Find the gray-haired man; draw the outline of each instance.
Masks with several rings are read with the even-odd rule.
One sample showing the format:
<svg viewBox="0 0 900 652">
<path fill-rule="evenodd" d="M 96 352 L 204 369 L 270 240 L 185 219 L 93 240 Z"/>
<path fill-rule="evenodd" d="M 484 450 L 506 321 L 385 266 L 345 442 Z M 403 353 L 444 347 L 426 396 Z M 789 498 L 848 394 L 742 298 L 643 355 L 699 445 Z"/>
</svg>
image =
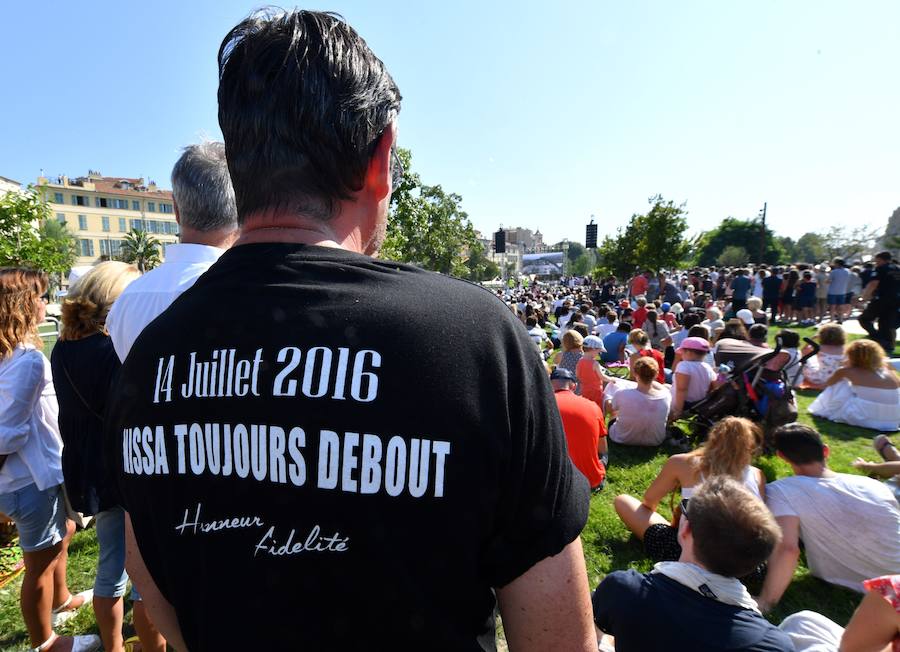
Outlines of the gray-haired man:
<svg viewBox="0 0 900 652">
<path fill-rule="evenodd" d="M 128 286 L 110 310 L 107 320 L 107 327 L 120 360 L 124 361 L 140 332 L 198 279 L 238 237 L 237 216 L 234 195 L 226 162 L 224 145 L 220 142 L 205 142 L 186 147 L 173 169 L 171 177 L 176 216 L 181 232 L 181 243 L 167 248 L 165 262 Z"/>
</svg>

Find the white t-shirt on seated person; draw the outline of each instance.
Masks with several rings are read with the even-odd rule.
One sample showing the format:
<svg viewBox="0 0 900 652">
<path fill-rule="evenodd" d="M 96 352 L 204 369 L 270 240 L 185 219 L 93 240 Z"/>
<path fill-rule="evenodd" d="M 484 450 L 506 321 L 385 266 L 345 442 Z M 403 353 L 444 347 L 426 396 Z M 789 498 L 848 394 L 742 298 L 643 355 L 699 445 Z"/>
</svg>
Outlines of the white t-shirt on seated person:
<svg viewBox="0 0 900 652">
<path fill-rule="evenodd" d="M 831 583 L 863 592 L 861 582 L 866 579 L 897 573 L 900 568 L 900 508 L 890 489 L 881 482 L 870 478 L 848 474 L 835 474 L 828 477 L 791 476 L 767 485 L 766 502 L 774 517 L 795 516 L 800 519 L 800 537 L 805 547 L 807 561 L 812 574 Z"/>
<path fill-rule="evenodd" d="M 671 402 L 671 394 L 665 386 L 659 387 L 655 385 L 647 394 L 640 392 L 632 382 L 632 387 L 615 391 L 610 403 L 617 414 L 616 420 L 609 428 L 609 438 L 617 443 L 641 446 L 656 446 L 662 443 L 666 436 L 667 419 Z M 615 381 L 624 384 L 623 381 Z"/>
</svg>

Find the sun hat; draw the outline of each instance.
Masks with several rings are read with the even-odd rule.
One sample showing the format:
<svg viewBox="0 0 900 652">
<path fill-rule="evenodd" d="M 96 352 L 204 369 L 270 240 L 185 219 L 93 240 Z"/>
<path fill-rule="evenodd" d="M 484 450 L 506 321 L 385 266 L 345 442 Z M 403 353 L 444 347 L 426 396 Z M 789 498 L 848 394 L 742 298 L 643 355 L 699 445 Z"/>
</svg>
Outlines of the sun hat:
<svg viewBox="0 0 900 652">
<path fill-rule="evenodd" d="M 601 338 L 595 335 L 590 335 L 584 339 L 583 344 L 583 348 L 588 349 L 605 349 L 603 342 Z"/>
<path fill-rule="evenodd" d="M 741 320 L 744 324 L 748 326 L 754 324 L 755 321 L 752 313 L 749 309 L 743 308 L 745 309 L 737 310 L 736 317 Z"/>
<path fill-rule="evenodd" d="M 556 367 L 552 372 L 550 376 L 550 380 L 567 380 L 573 382 L 577 382 L 577 377 L 569 370 L 562 367 Z"/>
<path fill-rule="evenodd" d="M 676 316 L 682 313 L 683 313 L 684 309 L 680 303 L 676 303 L 671 306 L 670 311 Z"/>
<path fill-rule="evenodd" d="M 710 348 L 709 342 L 700 337 L 688 337 L 683 340 L 681 345 L 678 350 L 679 351 L 686 349 L 689 350 L 704 352 L 708 352 Z"/>
</svg>

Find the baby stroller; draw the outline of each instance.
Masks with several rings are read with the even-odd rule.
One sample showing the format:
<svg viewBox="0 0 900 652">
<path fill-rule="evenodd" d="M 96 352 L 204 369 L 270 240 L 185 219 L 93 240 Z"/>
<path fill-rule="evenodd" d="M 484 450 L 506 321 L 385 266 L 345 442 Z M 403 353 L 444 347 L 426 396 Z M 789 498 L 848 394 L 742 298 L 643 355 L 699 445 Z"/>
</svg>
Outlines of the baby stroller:
<svg viewBox="0 0 900 652">
<path fill-rule="evenodd" d="M 694 446 L 704 441 L 709 430 L 715 422 L 727 416 L 736 416 L 750 419 L 760 426 L 764 434 L 765 449 L 771 450 L 773 433 L 778 427 L 796 421 L 797 412 L 792 383 L 800 374 L 808 359 L 817 353 L 819 346 L 812 339 L 804 339 L 813 348 L 809 353 L 794 362 L 788 361 L 774 369 L 769 363 L 782 351 L 782 343 L 779 337 L 775 349 L 761 348 L 742 340 L 724 339 L 718 343 L 714 357 L 720 373 L 726 375 L 726 381 L 704 398 L 685 409 L 677 425 L 671 427 L 670 438 Z"/>
</svg>

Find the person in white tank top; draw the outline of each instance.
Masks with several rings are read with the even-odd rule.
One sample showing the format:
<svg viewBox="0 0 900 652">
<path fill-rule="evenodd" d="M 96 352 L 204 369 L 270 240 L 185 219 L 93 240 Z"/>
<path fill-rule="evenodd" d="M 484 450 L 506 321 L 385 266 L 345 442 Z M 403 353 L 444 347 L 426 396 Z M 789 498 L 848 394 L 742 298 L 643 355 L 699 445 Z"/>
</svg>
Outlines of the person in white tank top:
<svg viewBox="0 0 900 652">
<path fill-rule="evenodd" d="M 762 436 L 758 427 L 748 419 L 736 417 L 726 417 L 714 425 L 704 446 L 688 453 L 674 455 L 667 460 L 656 479 L 650 485 L 641 500 L 626 494 L 618 495 L 614 501 L 615 510 L 623 522 L 639 539 L 643 540 L 649 556 L 656 559 L 659 555 L 655 554 L 660 548 L 671 549 L 677 542 L 677 526 L 681 510 L 676 508 L 671 522 L 656 511 L 666 496 L 680 489 L 682 498 L 689 498 L 704 479 L 717 475 L 726 475 L 742 482 L 761 500 L 765 501 L 765 478 L 762 472 L 750 464 L 762 441 Z"/>
</svg>

